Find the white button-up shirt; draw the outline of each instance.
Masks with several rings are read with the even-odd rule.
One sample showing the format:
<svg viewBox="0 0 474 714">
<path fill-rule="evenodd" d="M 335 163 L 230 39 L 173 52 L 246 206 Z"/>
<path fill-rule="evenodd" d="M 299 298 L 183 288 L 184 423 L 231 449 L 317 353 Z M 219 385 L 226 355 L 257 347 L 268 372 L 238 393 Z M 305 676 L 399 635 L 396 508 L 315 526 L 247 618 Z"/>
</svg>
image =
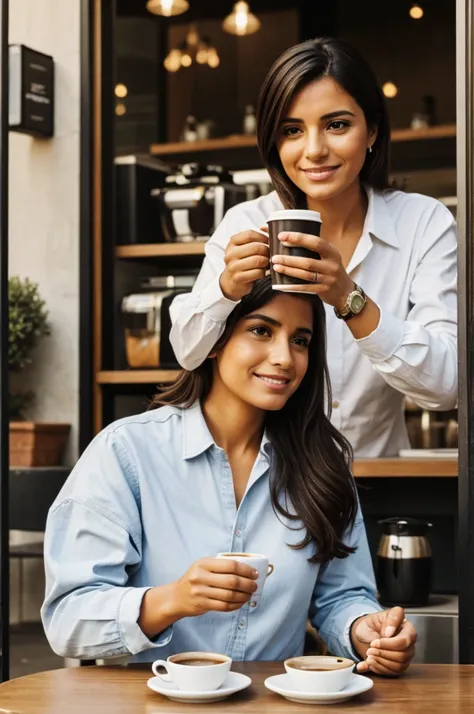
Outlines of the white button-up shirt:
<svg viewBox="0 0 474 714">
<path fill-rule="evenodd" d="M 445 206 L 433 198 L 418 194 L 395 191 L 378 192 L 367 188 L 368 208 L 363 231 L 346 271 L 380 308 L 381 316 L 376 330 L 366 337 L 356 341 L 345 322 L 335 317 L 332 307 L 326 306 L 327 330 L 327 356 L 333 392 L 332 422 L 352 444 L 357 457 L 393 456 L 409 445 L 404 416 L 404 395 L 422 407 L 433 411 L 455 408 L 457 400 L 457 243 L 454 217 Z M 224 328 L 226 319 L 237 303 L 224 298 L 219 285 L 219 278 L 224 269 L 225 249 L 232 235 L 245 230 L 261 227 L 272 212 L 283 207 L 275 191 L 267 195 L 238 205 L 229 210 L 206 246 L 206 257 L 192 293 L 176 296 L 171 308 L 172 328 L 170 337 L 177 359 L 185 369 L 193 370 L 207 357 Z"/>
</svg>

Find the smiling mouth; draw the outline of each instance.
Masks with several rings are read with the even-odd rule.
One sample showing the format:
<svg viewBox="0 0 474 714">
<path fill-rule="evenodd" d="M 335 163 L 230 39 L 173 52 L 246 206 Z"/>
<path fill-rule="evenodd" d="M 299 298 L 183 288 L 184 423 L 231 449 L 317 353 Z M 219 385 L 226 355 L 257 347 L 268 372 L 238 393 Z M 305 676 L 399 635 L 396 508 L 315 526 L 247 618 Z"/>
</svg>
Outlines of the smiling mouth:
<svg viewBox="0 0 474 714">
<path fill-rule="evenodd" d="M 302 169 L 303 172 L 310 178 L 317 180 L 322 180 L 333 174 L 340 166 L 324 166 L 326 167 L 314 168 Z"/>
<path fill-rule="evenodd" d="M 267 384 L 274 386 L 281 387 L 285 386 L 290 383 L 290 380 L 286 378 L 269 377 L 269 376 L 255 374 L 256 377 Z"/>
</svg>

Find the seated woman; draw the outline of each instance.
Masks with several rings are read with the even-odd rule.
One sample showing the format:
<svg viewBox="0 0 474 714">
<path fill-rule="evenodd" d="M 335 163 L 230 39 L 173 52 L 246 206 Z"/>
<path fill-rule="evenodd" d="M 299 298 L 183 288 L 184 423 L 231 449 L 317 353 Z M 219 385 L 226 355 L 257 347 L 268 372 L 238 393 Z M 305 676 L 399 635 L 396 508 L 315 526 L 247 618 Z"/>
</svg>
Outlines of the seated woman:
<svg viewBox="0 0 474 714">
<path fill-rule="evenodd" d="M 230 314 L 224 333 L 206 361 L 155 398 L 150 411 L 115 422 L 102 431 L 83 454 L 50 511 L 45 538 L 46 598 L 41 611 L 44 627 L 53 650 L 62 656 L 91 659 L 135 654 L 135 661 L 151 661 L 180 651 L 203 650 L 226 653 L 236 660 L 279 660 L 302 653 L 308 616 L 333 653 L 359 659 L 358 669 L 393 675 L 406 668 L 414 652 L 415 631 L 400 608 L 382 611 L 376 599 L 372 565 L 350 465 L 351 448 L 326 417 L 325 402 L 330 396 L 326 359 L 324 306 L 317 296 L 273 293 L 269 278 L 263 278 Z M 274 567 L 257 609 L 249 606 L 257 574 L 248 564 L 212 557 L 224 551 L 265 553 Z"/>
</svg>

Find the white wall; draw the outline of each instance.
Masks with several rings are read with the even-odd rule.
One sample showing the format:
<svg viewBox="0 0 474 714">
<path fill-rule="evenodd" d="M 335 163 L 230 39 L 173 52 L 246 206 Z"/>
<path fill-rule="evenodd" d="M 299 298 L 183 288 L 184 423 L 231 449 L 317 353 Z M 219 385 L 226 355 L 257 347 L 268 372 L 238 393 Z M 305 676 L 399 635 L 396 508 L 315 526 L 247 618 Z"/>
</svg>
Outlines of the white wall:
<svg viewBox="0 0 474 714">
<path fill-rule="evenodd" d="M 80 0 L 10 0 L 10 42 L 23 44 L 54 57 L 56 76 L 55 138 L 48 140 L 40 140 L 12 132 L 10 138 L 10 274 L 30 278 L 39 284 L 40 291 L 49 311 L 52 335 L 45 339 L 36 353 L 34 363 L 26 376 L 28 386 L 35 389 L 37 397 L 29 416 L 40 421 L 66 422 L 73 425 L 65 461 L 71 464 L 77 454 L 79 330 L 79 159 L 80 97 Z M 25 569 L 24 619 L 37 620 L 43 593 L 43 561 L 30 562 Z M 13 623 L 17 617 L 18 592 L 17 563 L 13 560 L 11 598 Z M 31 540 L 31 536 L 13 532 L 12 541 Z"/>
</svg>

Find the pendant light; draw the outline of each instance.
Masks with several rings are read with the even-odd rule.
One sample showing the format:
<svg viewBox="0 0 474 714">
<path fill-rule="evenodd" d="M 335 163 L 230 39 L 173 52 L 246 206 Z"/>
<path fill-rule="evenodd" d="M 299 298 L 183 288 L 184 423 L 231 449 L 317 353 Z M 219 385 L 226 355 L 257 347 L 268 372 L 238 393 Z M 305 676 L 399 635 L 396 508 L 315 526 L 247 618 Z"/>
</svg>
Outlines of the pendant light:
<svg viewBox="0 0 474 714">
<path fill-rule="evenodd" d="M 254 15 L 250 11 L 248 2 L 243 1 L 239 1 L 234 4 L 232 12 L 225 19 L 222 26 L 225 31 L 231 34 L 242 36 L 252 34 L 258 31 L 261 25 L 260 20 Z"/>
<path fill-rule="evenodd" d="M 423 17 L 424 13 L 423 9 L 418 3 L 414 3 L 410 9 L 409 14 L 412 19 L 420 19 Z"/>
<path fill-rule="evenodd" d="M 189 4 L 188 0 L 148 0 L 146 6 L 147 9 L 150 13 L 168 17 L 182 14 L 189 9 Z"/>
</svg>

